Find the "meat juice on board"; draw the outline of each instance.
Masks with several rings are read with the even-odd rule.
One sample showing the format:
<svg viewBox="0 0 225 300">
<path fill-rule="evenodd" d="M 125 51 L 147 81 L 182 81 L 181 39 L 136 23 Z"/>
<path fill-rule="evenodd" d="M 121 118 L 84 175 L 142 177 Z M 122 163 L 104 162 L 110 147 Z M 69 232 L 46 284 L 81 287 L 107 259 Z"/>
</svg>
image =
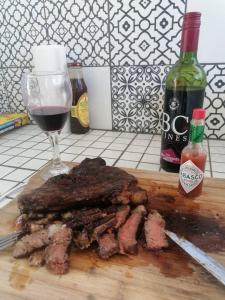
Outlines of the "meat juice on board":
<svg viewBox="0 0 225 300">
<path fill-rule="evenodd" d="M 189 142 L 187 146 L 183 150 L 181 154 L 181 163 L 179 175 L 179 189 L 180 193 L 186 195 L 190 197 L 195 197 L 201 194 L 202 190 L 203 181 L 207 154 L 203 147 L 202 143 L 204 134 L 205 116 L 205 109 L 194 109 L 191 124 Z"/>
<path fill-rule="evenodd" d="M 69 74 L 71 82 L 72 87 L 73 97 L 72 106 L 70 114 L 70 120 L 71 132 L 77 134 L 81 134 L 85 133 L 89 131 L 89 121 L 88 98 L 88 94 L 87 87 L 86 85 L 83 77 L 82 66 L 80 63 L 69 63 L 68 66 Z"/>
<path fill-rule="evenodd" d="M 179 172 L 181 152 L 183 148 L 187 145 L 188 141 L 190 123 L 193 109 L 202 107 L 205 93 L 206 79 L 204 71 L 197 61 L 197 53 L 201 14 L 197 12 L 188 12 L 184 16 L 181 45 L 181 51 L 179 60 L 172 68 L 168 74 L 166 80 L 166 86 L 164 106 L 164 110 L 162 116 L 162 130 L 161 153 L 161 157 L 160 164 L 163 169 L 170 172 Z"/>
</svg>

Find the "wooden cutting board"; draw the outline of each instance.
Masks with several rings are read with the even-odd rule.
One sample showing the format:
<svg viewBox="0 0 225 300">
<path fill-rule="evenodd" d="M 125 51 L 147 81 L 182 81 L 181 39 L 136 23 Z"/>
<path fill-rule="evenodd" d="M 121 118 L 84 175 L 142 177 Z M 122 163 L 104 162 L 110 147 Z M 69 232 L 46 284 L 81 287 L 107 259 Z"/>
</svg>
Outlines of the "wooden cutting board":
<svg viewBox="0 0 225 300">
<path fill-rule="evenodd" d="M 119 300 L 166 299 L 189 300 L 206 299 L 220 300 L 225 299 L 225 288 L 181 250 L 172 243 L 170 249 L 162 252 L 150 252 L 140 249 L 138 256 L 125 257 L 118 255 L 107 261 L 100 260 L 93 250 L 79 252 L 71 254 L 71 268 L 68 274 L 61 276 L 52 275 L 44 268 L 31 268 L 25 259 L 18 260 L 12 259 L 12 249 L 0 252 L 0 299 L 53 300 L 79 299 L 92 300 L 102 299 Z M 189 238 L 208 251 L 225 266 L 225 181 L 218 179 L 204 179 L 204 193 L 197 199 L 186 199 L 177 193 L 177 175 L 165 173 L 151 172 L 130 169 L 129 172 L 137 177 L 141 186 L 149 191 L 149 195 L 152 199 L 151 206 L 157 208 L 167 216 L 171 222 L 173 230 L 176 226 L 176 231 L 186 233 Z M 0 210 L 0 236 L 13 230 L 16 217 L 18 213 L 15 200 Z M 39 172 L 28 182 L 27 190 L 32 189 L 43 183 Z"/>
</svg>

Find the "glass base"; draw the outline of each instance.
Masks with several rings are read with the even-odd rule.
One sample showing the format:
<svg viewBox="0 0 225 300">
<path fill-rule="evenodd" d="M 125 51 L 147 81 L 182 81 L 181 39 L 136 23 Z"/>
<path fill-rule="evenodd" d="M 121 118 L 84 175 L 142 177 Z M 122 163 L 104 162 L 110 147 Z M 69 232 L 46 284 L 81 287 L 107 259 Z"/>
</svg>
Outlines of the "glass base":
<svg viewBox="0 0 225 300">
<path fill-rule="evenodd" d="M 65 164 L 61 162 L 59 164 L 55 165 L 56 164 L 51 164 L 44 174 L 42 176 L 43 179 L 46 180 L 50 178 L 61 174 L 65 174 L 69 173 L 70 168 Z"/>
</svg>

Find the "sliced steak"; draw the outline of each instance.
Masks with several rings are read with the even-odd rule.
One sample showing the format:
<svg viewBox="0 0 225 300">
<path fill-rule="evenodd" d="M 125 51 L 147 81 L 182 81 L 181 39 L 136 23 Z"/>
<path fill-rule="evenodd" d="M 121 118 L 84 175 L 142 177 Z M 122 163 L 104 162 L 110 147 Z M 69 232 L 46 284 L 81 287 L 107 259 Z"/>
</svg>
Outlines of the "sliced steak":
<svg viewBox="0 0 225 300">
<path fill-rule="evenodd" d="M 99 246 L 98 251 L 98 255 L 103 259 L 107 259 L 115 254 L 119 253 L 119 246 L 118 242 L 115 237 L 114 233 L 110 232 L 111 233 L 106 233 L 99 237 L 98 240 L 98 244 Z"/>
<path fill-rule="evenodd" d="M 40 187 L 26 194 L 20 196 L 18 200 L 19 208 L 21 212 L 56 212 L 61 210 L 65 210 L 69 208 L 78 208 L 92 206 L 109 204 L 113 201 L 116 202 L 120 194 L 125 192 L 137 185 L 137 181 L 135 177 L 129 174 L 125 171 L 115 167 L 106 166 L 104 160 L 100 158 L 94 159 L 86 159 L 78 166 L 73 168 L 69 174 L 64 174 L 53 177 L 49 179 Z"/>
<path fill-rule="evenodd" d="M 108 215 L 116 212 L 117 211 L 117 207 L 115 206 L 108 206 L 110 207 L 99 209 L 101 208 L 91 208 L 73 211 L 70 213 L 74 216 L 68 222 L 67 219 L 65 221 L 68 227 L 72 228 L 74 230 L 81 228 L 86 225 L 91 224 L 99 220 L 104 218 Z"/>
<path fill-rule="evenodd" d="M 45 263 L 45 249 L 40 250 L 36 251 L 30 255 L 29 260 L 29 265 L 31 266 L 40 267 L 38 266 L 43 266 Z"/>
<path fill-rule="evenodd" d="M 83 231 L 74 231 L 74 235 L 73 240 L 76 246 L 80 249 L 85 249 L 90 247 L 91 243 L 95 241 L 105 232 L 110 229 L 114 227 L 116 223 L 116 220 L 115 213 L 108 215 L 98 220 L 88 224 L 81 230 Z"/>
<path fill-rule="evenodd" d="M 125 222 L 130 212 L 130 207 L 129 205 L 125 205 L 121 207 L 120 207 L 116 213 L 116 223 L 115 228 L 117 229 L 122 226 Z"/>
<path fill-rule="evenodd" d="M 90 233 L 91 231 L 91 240 L 92 242 L 98 240 L 99 237 L 108 230 L 112 228 L 116 225 L 116 219 L 115 214 L 110 214 L 104 218 L 94 223 L 90 226 L 87 227 L 89 231 Z"/>
<path fill-rule="evenodd" d="M 48 245 L 50 240 L 49 238 L 48 231 L 49 230 L 45 229 L 40 231 L 32 233 L 33 234 L 26 235 L 19 240 L 16 244 L 14 248 L 13 255 L 15 258 L 19 258 L 27 256 L 35 250 L 42 248 Z"/>
<path fill-rule="evenodd" d="M 133 211 L 131 215 L 127 220 L 125 224 L 119 229 L 118 236 L 120 251 L 121 255 L 126 253 L 131 254 L 136 254 L 137 252 L 137 242 L 136 237 L 138 229 L 141 223 L 143 218 L 146 214 L 146 210 L 144 206 L 142 205 L 138 205 Z"/>
<path fill-rule="evenodd" d="M 156 211 L 153 211 L 149 213 L 144 225 L 145 237 L 147 245 L 147 249 L 156 250 L 157 250 L 168 247 L 168 241 L 166 237 L 165 231 L 165 222 L 162 216 Z"/>
<path fill-rule="evenodd" d="M 52 236 L 51 241 L 49 245 L 46 249 L 46 263 L 48 270 L 55 274 L 63 274 L 67 272 L 69 268 L 69 262 L 68 251 L 72 238 L 72 230 L 67 227 L 63 227 L 59 230 Z"/>
</svg>

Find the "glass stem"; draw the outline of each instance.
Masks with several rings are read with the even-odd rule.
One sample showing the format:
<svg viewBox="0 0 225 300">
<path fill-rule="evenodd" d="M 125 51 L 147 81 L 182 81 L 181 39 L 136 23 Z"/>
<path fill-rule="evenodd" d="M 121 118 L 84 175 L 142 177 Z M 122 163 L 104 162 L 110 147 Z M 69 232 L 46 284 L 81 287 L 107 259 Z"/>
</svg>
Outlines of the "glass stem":
<svg viewBox="0 0 225 300">
<path fill-rule="evenodd" d="M 47 135 L 51 144 L 53 152 L 52 167 L 55 169 L 60 169 L 61 165 L 60 153 L 58 140 L 59 134 L 56 130 L 55 132 L 48 132 Z"/>
</svg>

